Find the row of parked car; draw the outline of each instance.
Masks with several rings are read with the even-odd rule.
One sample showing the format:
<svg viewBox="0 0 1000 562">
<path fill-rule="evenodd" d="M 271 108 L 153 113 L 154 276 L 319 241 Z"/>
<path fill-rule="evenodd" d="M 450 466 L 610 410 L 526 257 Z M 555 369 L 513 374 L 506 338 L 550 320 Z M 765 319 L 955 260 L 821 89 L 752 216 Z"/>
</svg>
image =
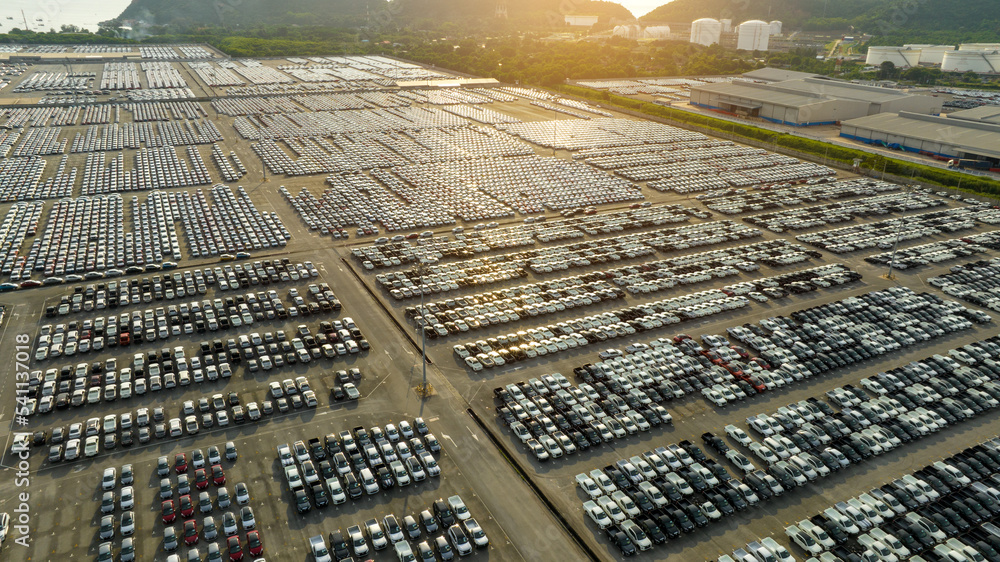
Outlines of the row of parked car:
<svg viewBox="0 0 1000 562">
<path fill-rule="evenodd" d="M 286 482 L 293 496 L 298 513 L 307 513 L 314 506 L 318 508 L 345 503 L 349 497 L 354 500 L 398 487 L 402 488 L 440 475 L 441 469 L 432 453 L 440 450 L 440 444 L 420 417 L 412 425 L 406 420 L 385 427 L 373 426 L 370 431 L 361 426 L 335 434 L 327 434 L 322 443 L 319 438 L 296 441 L 292 445 L 282 444 L 277 447 L 278 460 L 282 465 Z"/>
<path fill-rule="evenodd" d="M 838 181 L 834 178 L 820 178 L 795 187 L 781 187 L 767 191 L 761 190 L 727 189 L 704 193 L 695 197 L 708 208 L 726 215 L 730 215 L 796 206 L 808 203 L 812 204 L 851 197 L 868 197 L 887 192 L 898 191 L 902 188 L 898 184 L 877 180 L 864 178 Z"/>
<path fill-rule="evenodd" d="M 937 287 L 947 294 L 989 309 L 1000 312 L 1000 298 L 996 293 L 1000 283 L 1000 259 L 995 258 L 988 260 L 981 260 L 952 267 L 951 272 L 940 276 L 927 278 L 927 282 L 933 286 Z"/>
<path fill-rule="evenodd" d="M 393 514 L 387 514 L 380 519 L 372 518 L 361 524 L 349 526 L 346 533 L 339 529 L 328 533 L 328 543 L 321 534 L 309 538 L 309 548 L 316 562 L 330 562 L 371 556 L 375 552 L 387 549 L 391 546 L 399 562 L 426 562 L 447 561 L 473 554 L 475 549 L 489 547 L 489 539 L 460 496 L 454 495 L 445 500 L 440 498 L 432 503 L 431 509 L 425 509 L 416 517 L 407 514 L 401 521 Z M 411 546 L 410 541 L 419 543 Z"/>
<path fill-rule="evenodd" d="M 796 240 L 813 245 L 834 253 L 848 253 L 863 249 L 874 248 L 889 250 L 895 245 L 897 240 L 915 240 L 944 233 L 951 233 L 974 228 L 979 221 L 995 225 L 1000 219 L 1000 212 L 988 206 L 982 207 L 956 207 L 875 222 L 799 235 Z M 906 228 L 900 229 L 900 222 L 905 222 Z"/>
<path fill-rule="evenodd" d="M 809 560 L 827 562 L 893 562 L 899 560 L 926 562 L 964 562 L 1000 560 L 1000 529 L 993 524 L 1000 515 L 1000 442 L 993 439 L 931 464 L 882 486 L 843 502 L 839 502 L 817 515 L 786 528 L 785 533 L 804 550 L 815 556 Z"/>
<path fill-rule="evenodd" d="M 989 315 L 928 293 L 918 294 L 906 287 L 893 287 L 794 312 L 788 317 L 781 316 L 726 329 L 730 336 L 758 354 L 766 362 L 787 372 L 797 380 L 851 364 L 972 327 L 972 322 L 987 323 L 992 321 Z"/>
<path fill-rule="evenodd" d="M 921 193 L 904 194 L 898 191 L 849 201 L 832 202 L 810 207 L 791 209 L 744 217 L 745 222 L 773 232 L 779 233 L 788 231 L 803 230 L 839 223 L 851 222 L 860 217 L 879 216 L 911 210 L 934 208 L 947 205 L 946 200 Z"/>
<path fill-rule="evenodd" d="M 549 221 L 543 216 L 530 218 L 530 224 L 490 229 L 467 229 L 457 226 L 451 231 L 455 238 L 426 236 L 419 234 L 399 235 L 377 239 L 375 245 L 352 248 L 352 255 L 368 269 L 367 261 L 373 268 L 385 268 L 413 263 L 426 262 L 434 263 L 446 259 L 466 259 L 485 252 L 508 249 L 583 237 L 587 234 L 593 235 L 608 234 L 684 222 L 692 216 L 709 217 L 705 213 L 678 205 L 656 205 L 647 202 L 640 205 L 641 210 L 631 210 L 600 214 L 589 213 L 582 217 L 566 218 Z"/>
<path fill-rule="evenodd" d="M 592 386 L 586 383 L 575 387 L 559 372 L 493 389 L 499 420 L 528 448 L 539 462 L 568 455 L 602 444 L 650 430 L 655 426 L 673 421 L 671 414 L 658 403 L 668 400 L 665 394 L 669 389 L 657 388 L 654 380 L 633 379 L 608 380 L 606 385 L 599 382 Z M 676 396 L 671 391 L 669 399 Z"/>
<path fill-rule="evenodd" d="M 160 520 L 164 523 L 162 548 L 166 552 L 176 551 L 182 539 L 186 549 L 186 560 L 201 561 L 200 540 L 204 540 L 209 560 L 222 560 L 222 551 L 216 539 L 224 538 L 229 560 L 241 560 L 247 553 L 254 558 L 263 554 L 264 546 L 252 506 L 249 488 L 242 482 L 235 484 L 235 497 L 231 496 L 226 486 L 225 473 L 221 465 L 222 459 L 218 448 L 213 446 L 208 449 L 207 460 L 200 449 L 193 451 L 189 459 L 185 453 L 176 454 L 172 469 L 165 456 L 157 460 L 157 475 L 161 477 L 159 491 L 161 502 Z M 225 459 L 234 462 L 239 456 L 232 441 L 225 444 Z M 197 500 L 193 499 L 188 470 L 194 468 L 195 487 L 198 492 Z M 179 516 L 183 522 L 180 536 L 173 524 Z M 176 491 L 169 477 L 171 472 L 177 472 Z M 209 490 L 209 481 L 215 486 L 216 493 L 214 501 Z M 218 522 L 212 513 L 215 508 L 221 511 Z M 239 507 L 238 514 L 232 510 L 234 498 Z M 172 555 L 167 559 L 179 562 L 179 557 Z M 240 536 L 241 530 L 245 534 L 242 542 Z M 179 496 L 177 501 L 173 500 L 175 493 Z"/>
<path fill-rule="evenodd" d="M 278 260 L 219 266 L 213 268 L 193 269 L 144 277 L 136 277 L 120 280 L 113 279 L 105 283 L 74 286 L 72 293 L 61 296 L 58 305 L 54 304 L 46 308 L 46 317 L 118 307 L 123 307 L 156 301 L 180 299 L 187 295 L 205 294 L 210 286 L 220 291 L 239 290 L 250 286 L 304 280 L 318 276 L 318 271 L 311 262 L 293 263 L 285 258 Z M 161 264 L 148 264 L 144 267 L 132 266 L 125 271 L 126 275 L 162 270 Z M 316 293 L 314 286 L 321 289 L 323 293 L 330 290 L 328 286 L 310 285 L 308 289 L 311 295 Z M 63 278 L 67 282 L 84 281 L 82 276 L 78 279 Z M 329 299 L 337 299 L 330 293 Z M 247 254 L 240 258 L 251 257 Z"/>
<path fill-rule="evenodd" d="M 781 241 L 769 241 L 760 243 L 708 252 L 559 279 L 429 303 L 423 306 L 407 307 L 406 316 L 431 337 L 439 337 L 548 314 L 625 297 L 625 292 L 647 294 L 672 288 L 677 284 L 689 284 L 717 279 L 759 269 L 757 261 L 774 266 L 795 263 L 819 256 L 818 252 L 807 252 L 804 248 Z"/>
<path fill-rule="evenodd" d="M 772 492 L 779 493 L 893 448 L 1000 405 L 1000 388 L 983 376 L 981 381 L 968 379 L 962 365 L 949 357 L 937 355 L 895 370 L 896 374 L 918 371 L 924 378 L 913 380 L 887 373 L 862 380 L 861 385 L 877 396 L 872 398 L 862 390 L 849 385 L 828 391 L 827 398 L 842 409 L 837 413 L 825 402 L 812 398 L 780 408 L 772 415 L 762 414 L 747 418 L 748 426 L 763 439 L 757 443 L 743 430 L 734 425 L 726 426 L 726 433 L 736 442 L 748 447 L 768 468 L 766 472 L 760 471 L 741 453 L 731 449 L 720 439 L 708 433 L 702 438 L 746 473 L 749 482 L 753 483 L 752 477 L 763 479 Z M 822 517 L 813 519 L 817 524 L 837 518 L 838 511 L 849 517 L 859 512 L 872 514 L 872 495 L 884 500 L 885 493 L 921 499 L 931 489 L 922 481 L 915 481 L 910 475 L 850 501 L 839 503 Z M 953 382 L 958 385 L 950 394 L 957 395 L 960 387 L 974 397 L 963 410 L 957 409 L 955 400 L 938 396 L 916 404 L 908 398 L 908 393 L 919 380 L 931 382 L 937 373 L 941 383 Z M 798 544 L 817 555 L 822 550 L 816 546 L 816 525 L 807 520 L 789 528 L 788 534 Z M 992 374 L 987 355 L 1000 353 L 996 338 L 968 345 L 966 369 L 973 361 L 973 352 L 985 371 Z M 879 555 L 859 558 L 844 557 L 843 560 L 896 560 L 879 549 Z M 758 560 L 753 549 L 745 559 L 746 550 L 738 550 L 734 553 L 740 561 Z M 979 450 L 964 452 L 980 462 L 990 463 Z M 992 394 L 976 392 L 976 383 L 991 389 Z M 920 477 L 936 478 L 932 475 L 920 470 Z M 952 350 L 955 355 L 962 356 L 962 350 Z M 727 554 L 720 561 L 731 561 Z M 893 505 L 901 505 L 893 498 Z M 837 560 L 830 557 L 821 560 Z"/>
<path fill-rule="evenodd" d="M 116 346 L 126 346 L 135 342 L 164 340 L 186 334 L 223 331 L 264 321 L 332 312 L 340 309 L 340 304 L 328 289 L 315 288 L 307 294 L 312 302 L 307 302 L 295 287 L 289 291 L 287 308 L 275 289 L 231 297 L 208 299 L 135 311 L 60 324 L 46 324 L 41 327 L 35 350 L 36 362 L 65 355 L 71 356 Z"/>
<path fill-rule="evenodd" d="M 119 447 L 130 447 L 136 442 L 144 445 L 153 439 L 174 438 L 197 434 L 202 428 L 225 427 L 233 423 L 237 425 L 258 421 L 275 411 L 270 401 L 265 401 L 261 407 L 255 401 L 242 406 L 237 392 L 229 392 L 228 402 L 221 393 L 213 395 L 210 402 L 208 398 L 200 398 L 197 410 L 192 400 L 185 402 L 180 416 L 167 418 L 162 407 L 154 407 L 151 416 L 149 408 L 140 408 L 134 417 L 130 411 L 119 415 L 109 414 L 103 418 L 95 417 L 89 419 L 84 423 L 72 423 L 67 433 L 61 425 L 53 428 L 49 436 L 45 430 L 36 431 L 31 438 L 33 446 L 49 445 L 47 461 L 51 463 L 79 460 L 83 444 L 83 457 L 96 456 L 102 449 L 107 453 Z M 308 390 L 292 403 L 298 403 L 297 407 L 315 408 L 318 404 L 314 394 Z M 280 412 L 289 410 L 287 403 Z"/>
<path fill-rule="evenodd" d="M 731 241 L 752 238 L 762 235 L 761 231 L 732 221 L 715 221 L 629 234 L 603 239 L 481 257 L 465 260 L 459 263 L 431 264 L 425 272 L 413 267 L 404 271 L 375 275 L 382 288 L 399 300 L 429 294 L 453 291 L 465 286 L 473 287 L 489 285 L 527 276 L 529 269 L 539 274 L 548 273 L 650 255 L 656 250 L 666 252 L 720 244 Z"/>
<path fill-rule="evenodd" d="M 887 252 L 871 255 L 865 258 L 867 262 L 879 265 L 887 265 L 891 263 L 894 268 L 902 270 L 956 259 L 975 255 L 984 252 L 988 249 L 1000 249 L 1000 233 L 994 231 L 976 235 L 920 245 L 898 250 L 894 256 L 892 252 Z"/>
<path fill-rule="evenodd" d="M 696 445 L 686 440 L 617 461 L 612 465 L 576 475 L 576 483 L 585 496 L 582 507 L 589 518 L 625 556 L 651 549 L 654 544 L 661 544 L 749 507 L 760 500 L 721 465 L 709 457 Z"/>
<path fill-rule="evenodd" d="M 98 532 L 98 560 L 102 562 L 111 562 L 115 560 L 113 540 L 117 532 L 122 538 L 117 560 L 121 562 L 130 562 L 135 560 L 135 509 L 134 470 L 132 464 L 124 464 L 120 471 L 115 467 L 106 467 L 102 475 L 101 484 L 102 496 L 100 508 L 101 517 Z M 113 513 L 117 507 L 121 512 L 116 522 Z M 121 487 L 120 493 L 115 493 L 120 483 Z"/>
<path fill-rule="evenodd" d="M 920 363 L 938 369 L 942 376 L 927 376 L 926 382 L 942 389 L 950 388 L 952 395 L 958 396 L 958 388 L 963 388 L 967 397 L 944 397 L 931 390 L 937 398 L 925 393 L 923 384 L 890 386 L 893 390 L 891 395 L 880 384 L 868 379 L 865 386 L 883 392 L 872 399 L 865 391 L 849 385 L 828 391 L 828 400 L 841 408 L 837 413 L 826 403 L 814 398 L 784 407 L 772 414 L 761 414 L 747 418 L 747 425 L 763 438 L 759 443 L 733 424 L 726 427 L 727 434 L 749 450 L 785 488 L 797 486 L 869 457 L 885 453 L 903 444 L 926 436 L 947 426 L 976 416 L 1000 406 L 1000 385 L 982 377 L 974 379 L 946 370 L 947 363 L 929 358 Z M 725 455 L 740 469 L 748 473 L 757 469 L 743 454 L 727 450 Z M 927 401 L 912 400 L 907 396 L 919 394 L 927 396 Z"/>
<path fill-rule="evenodd" d="M 599 354 L 601 361 L 574 368 L 575 376 L 587 383 L 605 383 L 608 378 L 620 386 L 624 384 L 623 376 L 631 379 L 630 384 L 648 379 L 646 386 L 651 385 L 664 396 L 677 397 L 700 391 L 718 404 L 724 404 L 724 391 L 735 385 L 740 392 L 732 397 L 750 395 L 802 379 L 806 376 L 790 367 L 785 369 L 759 357 L 752 357 L 747 349 L 732 345 L 722 336 L 707 336 L 708 350 L 685 334 L 680 334 L 672 339 L 660 338 L 646 344 L 638 343 L 627 346 L 624 353 L 617 349 L 604 350 Z M 738 287 L 734 285 L 730 289 L 746 292 L 754 285 Z M 814 274 L 835 266 L 823 266 L 809 271 Z M 854 272 L 825 273 L 825 277 L 845 274 Z M 818 283 L 821 275 L 812 279 Z M 717 390 L 715 385 L 727 385 Z"/>
<path fill-rule="evenodd" d="M 721 290 L 708 290 L 683 296 L 607 312 L 598 315 L 579 318 L 537 328 L 535 334 L 530 334 L 526 331 L 504 336 L 509 344 L 496 349 L 484 340 L 464 344 L 465 349 L 479 349 L 473 358 L 471 353 L 464 359 L 468 367 L 475 371 L 542 355 L 551 355 L 573 348 L 600 343 L 692 319 L 700 318 L 746 307 L 750 301 L 746 297 L 732 296 Z M 461 351 L 456 347 L 456 352 L 462 357 Z"/>
</svg>

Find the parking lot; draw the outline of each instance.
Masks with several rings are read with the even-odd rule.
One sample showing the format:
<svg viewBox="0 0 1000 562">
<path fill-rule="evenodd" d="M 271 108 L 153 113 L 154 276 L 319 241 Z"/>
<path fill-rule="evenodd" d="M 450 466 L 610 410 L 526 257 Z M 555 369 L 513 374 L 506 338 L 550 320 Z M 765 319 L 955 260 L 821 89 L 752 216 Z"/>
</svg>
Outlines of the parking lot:
<svg viewBox="0 0 1000 562">
<path fill-rule="evenodd" d="M 256 523 L 235 529 L 243 549 L 256 529 L 267 559 L 311 560 L 310 538 L 320 536 L 332 553 L 331 533 L 358 526 L 371 549 L 377 545 L 365 522 L 414 517 L 457 494 L 490 541 L 474 557 L 502 560 L 618 559 L 622 554 L 586 514 L 577 478 L 686 440 L 705 452 L 705 465 L 735 478 L 744 476 L 730 458 L 701 439 L 709 431 L 764 470 L 769 465 L 752 449 L 725 434 L 731 423 L 763 442 L 746 419 L 814 397 L 848 416 L 827 392 L 997 334 L 983 316 L 995 303 L 988 277 L 994 267 L 996 211 L 989 205 L 863 178 L 659 124 L 609 115 L 526 88 L 397 89 L 393 81 L 442 78 L 438 71 L 376 57 L 190 62 L 204 55 L 190 45 L 182 52 L 148 46 L 143 63 L 93 68 L 95 84 L 128 90 L 133 98 L 190 88 L 213 101 L 128 101 L 60 106 L 0 109 L 1 182 L 3 342 L 30 357 L 0 366 L 0 376 L 28 382 L 28 424 L 4 429 L 4 467 L 16 466 L 14 434 L 44 432 L 29 449 L 27 478 L 0 482 L 0 513 L 26 502 L 30 547 L 15 542 L 23 533 L 12 527 L 2 547 L 9 559 L 99 558 L 102 543 L 121 554 L 121 505 L 102 512 L 104 468 L 132 465 L 135 527 L 131 542 L 140 560 L 166 560 L 164 528 L 175 530 L 181 560 L 195 548 L 204 560 L 213 543 L 226 554 L 225 513 L 241 518 L 242 503 L 219 507 L 219 484 L 199 480 L 194 455 L 233 442 L 239 458 L 219 462 L 229 495 L 245 482 Z M 802 560 L 808 556 L 784 534 L 785 527 L 996 435 L 996 408 L 978 414 L 693 529 L 639 554 L 641 558 L 714 559 L 769 535 Z M 525 412 L 521 423 L 549 460 L 523 442 L 505 416 L 540 403 L 503 402 L 517 382 L 552 399 L 550 412 Z M 313 440 L 325 447 L 291 463 L 305 479 L 315 467 L 326 484 L 300 486 L 289 481 L 278 447 Z M 604 428 L 569 420 L 570 400 L 617 408 Z M 420 417 L 442 450 L 418 452 L 430 442 L 376 436 Z M 869 318 L 844 316 L 860 302 L 885 310 L 893 326 L 859 329 Z M 800 334 L 822 351 L 810 321 L 835 345 L 821 359 L 785 336 Z M 421 526 L 407 541 L 414 552 L 450 533 Z M 163 523 L 163 500 L 183 510 L 185 476 L 194 513 Z M 820 324 L 800 311 L 839 305 L 837 323 Z M 13 419 L 18 387 L 0 389 L 0 417 Z M 893 281 L 881 277 L 897 237 L 901 256 Z M 716 498 L 699 492 L 669 505 L 683 510 Z M 0 97 L 13 104 L 13 87 L 49 67 L 24 71 Z M 362 445 L 352 458 L 348 442 L 375 433 L 373 454 Z M 101 538 L 102 516 L 113 515 L 114 538 Z M 183 544 L 187 519 L 200 531 L 197 543 Z M 395 558 L 392 545 L 356 557 Z M 221 528 L 217 538 L 203 536 L 206 516 Z M 933 317 L 950 319 L 939 331 L 920 328 Z M 156 465 L 163 455 L 169 464 L 165 491 Z M 176 472 L 178 452 L 193 466 Z M 366 470 L 379 482 L 363 492 Z M 199 505 L 203 482 L 212 509 Z M 952 266 L 986 260 L 953 274 Z M 62 78 L 45 74 L 27 85 Z M 350 466 L 338 471 L 337 451 Z"/>
</svg>

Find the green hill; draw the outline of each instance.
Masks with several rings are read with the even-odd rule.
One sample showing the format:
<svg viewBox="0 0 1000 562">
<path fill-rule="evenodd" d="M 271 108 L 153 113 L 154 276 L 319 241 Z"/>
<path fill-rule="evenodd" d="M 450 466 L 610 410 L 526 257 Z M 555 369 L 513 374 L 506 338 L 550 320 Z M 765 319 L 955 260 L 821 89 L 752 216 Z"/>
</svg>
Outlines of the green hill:
<svg viewBox="0 0 1000 562">
<path fill-rule="evenodd" d="M 435 29 L 446 23 L 478 30 L 498 25 L 495 15 L 497 0 L 352 0 L 133 0 L 119 18 L 141 20 L 151 25 L 169 25 L 191 27 L 200 25 L 233 28 L 264 24 L 330 25 L 342 27 L 365 27 Z M 506 25 L 532 27 L 557 27 L 562 25 L 564 13 L 598 15 L 604 24 L 612 19 L 631 20 L 635 17 L 624 7 L 614 2 L 591 0 L 505 0 L 508 16 Z"/>
<path fill-rule="evenodd" d="M 995 0 L 744 0 L 735 2 L 731 0 L 673 0 L 643 17 L 643 21 L 689 22 L 705 17 L 732 19 L 734 24 L 750 19 L 781 20 L 787 29 L 822 30 L 843 30 L 852 26 L 859 31 L 881 36 L 933 32 L 962 37 L 966 35 L 988 33 L 996 34 L 1000 27 L 1000 3 Z"/>
</svg>

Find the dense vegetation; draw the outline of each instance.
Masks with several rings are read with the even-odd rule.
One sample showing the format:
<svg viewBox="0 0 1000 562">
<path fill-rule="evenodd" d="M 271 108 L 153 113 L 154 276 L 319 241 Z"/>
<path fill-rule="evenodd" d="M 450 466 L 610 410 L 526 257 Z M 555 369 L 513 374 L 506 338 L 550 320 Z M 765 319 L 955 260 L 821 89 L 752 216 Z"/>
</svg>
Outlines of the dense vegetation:
<svg viewBox="0 0 1000 562">
<path fill-rule="evenodd" d="M 993 0 L 771 0 L 767 2 L 720 0 L 674 0 L 643 17 L 647 21 L 689 22 L 702 17 L 728 18 L 737 23 L 748 19 L 781 20 L 787 29 L 848 31 L 852 29 L 885 38 L 888 44 L 917 43 L 956 43 L 960 41 L 994 41 L 1000 25 L 1000 3 Z"/>
<path fill-rule="evenodd" d="M 203 26 L 216 26 L 232 30 L 263 25 L 292 25 L 311 26 L 322 25 L 346 28 L 391 31 L 403 29 L 433 29 L 446 32 L 475 33 L 492 33 L 503 31 L 558 28 L 564 25 L 563 16 L 567 14 L 597 15 L 606 27 L 613 18 L 631 20 L 635 17 L 618 3 L 596 0 L 506 0 L 507 19 L 496 19 L 496 0 L 347 0 L 215 0 L 133 0 L 120 16 L 121 20 L 138 20 L 154 28 L 175 30 Z"/>
<path fill-rule="evenodd" d="M 704 47 L 683 42 L 659 42 L 643 45 L 617 38 L 602 40 L 571 42 L 550 42 L 527 38 L 508 37 L 480 42 L 465 40 L 458 42 L 437 42 L 418 44 L 398 54 L 410 59 L 480 76 L 491 76 L 505 82 L 516 82 L 545 85 L 562 83 L 566 79 L 605 78 L 623 78 L 645 76 L 665 76 L 683 74 L 712 74 L 744 72 L 755 67 L 753 63 L 718 46 Z"/>
</svg>

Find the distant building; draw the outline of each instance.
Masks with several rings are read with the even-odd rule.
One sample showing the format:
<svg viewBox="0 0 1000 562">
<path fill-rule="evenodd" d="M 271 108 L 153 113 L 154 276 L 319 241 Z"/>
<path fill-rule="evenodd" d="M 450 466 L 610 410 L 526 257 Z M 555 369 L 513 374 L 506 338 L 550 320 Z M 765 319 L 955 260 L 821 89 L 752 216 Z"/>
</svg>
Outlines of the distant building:
<svg viewBox="0 0 1000 562">
<path fill-rule="evenodd" d="M 570 26 L 590 27 L 598 23 L 599 16 L 594 15 L 564 15 L 565 23 Z"/>
<path fill-rule="evenodd" d="M 855 84 L 822 78 L 802 78 L 767 84 L 743 82 L 726 82 L 692 86 L 690 90 L 690 104 L 748 117 L 756 117 L 772 122 L 795 126 L 826 125 L 883 112 L 909 111 L 930 114 L 940 113 L 942 101 L 936 97 L 910 94 L 896 90 Z"/>
<path fill-rule="evenodd" d="M 942 158 L 981 160 L 991 161 L 995 168 L 1000 161 L 1000 107 L 974 109 L 967 112 L 957 112 L 948 117 L 905 112 L 887 113 L 862 117 L 842 122 L 840 137 L 868 143 L 895 145 L 904 150 Z"/>
</svg>

